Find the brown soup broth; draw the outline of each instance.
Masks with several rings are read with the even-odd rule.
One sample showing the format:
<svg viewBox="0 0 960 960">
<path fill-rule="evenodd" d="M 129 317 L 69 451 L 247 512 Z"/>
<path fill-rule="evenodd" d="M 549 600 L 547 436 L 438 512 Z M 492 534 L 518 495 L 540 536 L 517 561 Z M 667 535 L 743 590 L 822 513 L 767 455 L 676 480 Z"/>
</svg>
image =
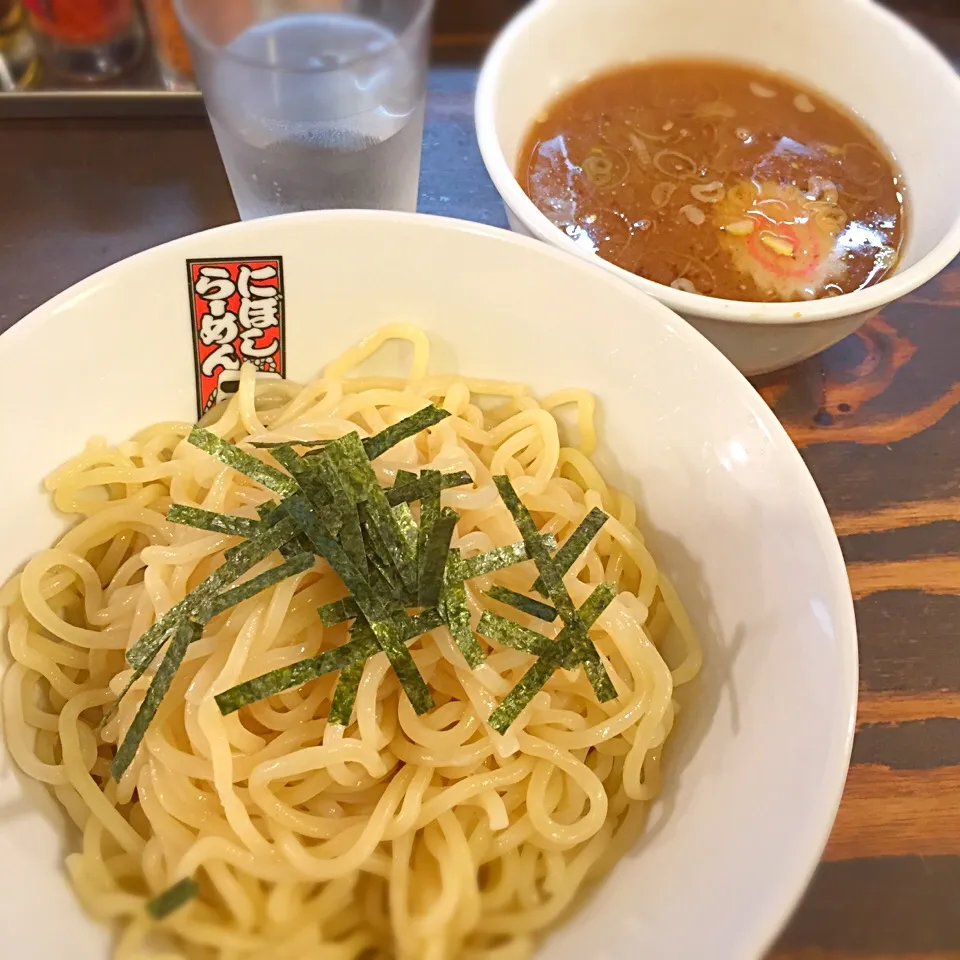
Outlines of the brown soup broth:
<svg viewBox="0 0 960 960">
<path fill-rule="evenodd" d="M 579 245 L 642 277 L 688 291 L 726 299 L 763 302 L 805 300 L 851 292 L 879 281 L 895 268 L 905 236 L 904 178 L 879 140 L 849 113 L 818 93 L 767 71 L 728 63 L 686 60 L 640 63 L 588 80 L 562 97 L 541 116 L 529 134 L 520 159 L 518 180 L 538 208 Z"/>
</svg>

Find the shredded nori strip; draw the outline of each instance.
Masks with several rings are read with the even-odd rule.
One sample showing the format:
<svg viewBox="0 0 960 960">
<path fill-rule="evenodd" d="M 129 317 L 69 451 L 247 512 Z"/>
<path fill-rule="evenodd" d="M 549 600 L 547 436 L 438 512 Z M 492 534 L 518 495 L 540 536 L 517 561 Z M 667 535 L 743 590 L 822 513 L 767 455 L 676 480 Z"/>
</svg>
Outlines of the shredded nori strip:
<svg viewBox="0 0 960 960">
<path fill-rule="evenodd" d="M 111 774 L 118 782 L 133 760 L 150 723 L 155 715 L 163 698 L 166 694 L 183 660 L 189 645 L 202 634 L 202 626 L 187 619 L 180 622 L 168 649 L 150 684 L 145 696 L 126 734 L 111 763 Z"/>
<path fill-rule="evenodd" d="M 345 726 L 349 724 L 365 666 L 364 661 L 347 666 L 341 672 L 334 693 L 328 717 L 329 722 Z"/>
<path fill-rule="evenodd" d="M 536 632 L 489 611 L 485 611 L 481 617 L 476 631 L 483 636 L 502 645 L 536 657 L 549 656 L 551 648 L 559 641 L 553 641 Z"/>
<path fill-rule="evenodd" d="M 278 494 L 286 496 L 297 492 L 298 488 L 296 481 L 233 444 L 200 427 L 194 427 L 188 437 L 188 442 Z"/>
<path fill-rule="evenodd" d="M 278 448 L 299 446 L 308 449 L 315 449 L 324 447 L 331 441 L 327 440 L 316 440 L 312 441 L 292 440 L 284 441 L 271 441 L 251 442 L 251 446 L 257 449 L 272 450 Z"/>
<path fill-rule="evenodd" d="M 502 630 L 500 638 L 504 645 L 521 648 L 508 641 L 514 640 L 530 647 L 526 652 L 534 653 L 534 647 L 540 649 L 540 642 L 547 644 L 544 651 L 490 716 L 488 722 L 497 732 L 505 733 L 520 713 L 546 683 L 559 666 L 572 670 L 582 662 L 581 653 L 575 641 L 575 635 L 569 626 L 565 627 L 554 642 L 541 636 L 539 641 L 534 641 L 535 632 L 518 627 L 521 633 L 504 629 L 497 621 L 503 619 L 491 614 L 488 619 L 485 614 L 477 630 L 494 639 L 493 633 Z M 614 591 L 609 585 L 604 583 L 595 588 L 579 610 L 584 626 L 589 628 L 613 599 Z"/>
<path fill-rule="evenodd" d="M 291 474 L 302 492 L 314 508 L 329 533 L 334 536 L 338 534 L 341 521 L 340 511 L 332 493 L 324 479 L 321 463 L 308 461 L 287 446 L 275 448 L 273 455 Z M 277 506 L 283 507 L 283 502 Z"/>
<path fill-rule="evenodd" d="M 397 518 L 378 486 L 363 504 L 361 516 L 361 521 L 365 529 L 376 532 L 371 541 L 377 544 L 379 558 L 396 572 L 403 586 L 407 602 L 413 602 L 417 586 L 417 557 L 416 550 L 412 548 Z"/>
<path fill-rule="evenodd" d="M 309 537 L 316 551 L 328 561 L 341 578 L 354 597 L 382 648 L 386 653 L 405 693 L 418 714 L 425 712 L 435 706 L 429 690 L 404 644 L 405 636 L 401 634 L 397 621 L 406 614 L 398 614 L 393 598 L 380 596 L 370 585 L 364 576 L 358 572 L 341 546 L 324 533 L 308 504 L 291 507 L 292 514 L 305 534 Z"/>
<path fill-rule="evenodd" d="M 514 608 L 535 618 L 548 622 L 553 622 L 557 616 L 556 609 L 547 604 L 525 595 L 501 586 L 495 586 L 486 594 L 491 598 Z"/>
<path fill-rule="evenodd" d="M 609 583 L 601 583 L 593 591 L 582 605 L 578 608 L 578 612 L 586 628 L 590 628 L 614 599 L 616 594 L 614 589 Z M 581 657 L 582 651 L 574 644 L 564 663 L 565 668 L 572 669 L 582 662 Z"/>
<path fill-rule="evenodd" d="M 370 626 L 385 653 L 404 691 L 415 711 L 419 715 L 427 712 L 434 707 L 435 703 L 429 689 L 405 644 L 405 633 L 394 619 L 385 621 L 370 621 Z"/>
<path fill-rule="evenodd" d="M 330 443 L 317 457 L 311 459 L 310 464 L 324 484 L 332 500 L 330 508 L 336 516 L 339 529 L 334 529 L 328 521 L 323 524 L 332 536 L 338 536 L 343 549 L 361 575 L 367 576 L 367 553 L 364 543 L 358 508 L 358 499 L 355 495 L 351 484 L 336 467 L 331 457 L 331 453 L 338 441 Z M 316 500 L 311 497 L 311 504 L 317 510 L 318 504 Z"/>
<path fill-rule="evenodd" d="M 175 634 L 111 768 L 117 778 L 127 769 L 190 644 L 201 637 L 204 622 L 272 585 L 312 568 L 317 554 L 328 561 L 346 586 L 350 595 L 317 611 L 326 626 L 353 619 L 350 641 L 338 648 L 235 686 L 214 698 L 223 715 L 331 672 L 341 671 L 331 706 L 330 722 L 349 723 L 365 661 L 377 652 L 384 652 L 417 714 L 433 708 L 434 700 L 406 645 L 408 641 L 445 623 L 472 669 L 484 662 L 484 651 L 471 627 L 466 581 L 532 558 L 541 572 L 536 586 L 552 600 L 554 606 L 498 586 L 488 595 L 531 615 L 552 622 L 558 614 L 566 624 L 555 642 L 487 612 L 480 624 L 490 637 L 539 658 L 490 718 L 496 729 L 505 729 L 557 667 L 583 664 L 600 700 L 616 695 L 586 629 L 614 596 L 610 587 L 598 588 L 578 615 L 561 579 L 606 520 L 602 511 L 592 510 L 552 560 L 555 537 L 541 534 L 505 476 L 494 480 L 520 528 L 524 541 L 467 560 L 449 546 L 458 517 L 455 511 L 441 508 L 440 491 L 473 483 L 470 473 L 424 470 L 419 476 L 399 470 L 393 488 L 381 489 L 370 460 L 450 415 L 432 404 L 366 441 L 353 432 L 335 440 L 256 443 L 289 471 L 289 476 L 201 427 L 190 432 L 189 442 L 286 499 L 259 507 L 260 521 L 179 505 L 170 507 L 169 520 L 248 539 L 225 553 L 225 563 L 156 622 L 126 654 L 135 671 L 131 684 L 141 677 L 171 634 Z M 277 548 L 285 555 L 284 563 L 245 582 L 225 589 Z M 420 524 L 415 523 L 410 504 L 420 500 Z M 413 618 L 405 612 L 411 605 L 426 608 Z"/>
<path fill-rule="evenodd" d="M 413 482 L 400 486 L 396 485 L 386 490 L 384 495 L 392 507 L 402 503 L 407 503 L 419 500 L 425 493 L 429 493 L 427 486 L 414 477 Z M 472 484 L 473 480 L 469 473 L 463 471 L 441 474 L 441 490 L 451 489 Z"/>
<path fill-rule="evenodd" d="M 212 598 L 206 606 L 197 609 L 196 618 L 203 622 L 207 622 L 226 610 L 291 577 L 309 570 L 317 562 L 313 552 L 297 555 L 276 567 L 266 571 Z"/>
<path fill-rule="evenodd" d="M 560 633 L 555 641 L 550 640 L 539 633 L 489 611 L 485 611 L 477 627 L 478 633 L 503 645 L 534 656 L 543 656 L 556 642 L 564 645 L 569 649 L 562 665 L 569 670 L 575 668 L 579 663 L 573 644 L 567 642 L 571 632 L 566 629 Z M 608 584 L 604 583 L 597 586 L 578 611 L 585 626 L 589 629 L 615 597 L 614 589 Z"/>
<path fill-rule="evenodd" d="M 152 918 L 159 921 L 164 919 L 184 906 L 190 901 L 199 896 L 199 886 L 193 878 L 184 878 L 177 882 L 157 896 L 147 902 L 146 909 Z"/>
<path fill-rule="evenodd" d="M 287 515 L 283 508 L 283 503 L 269 502 L 258 507 L 257 511 L 265 529 L 274 525 Z M 312 548 L 308 540 L 303 535 L 298 535 L 278 548 L 282 556 L 286 559 L 290 559 L 300 554 L 312 552 Z M 225 552 L 225 559 L 230 559 L 232 551 Z"/>
<path fill-rule="evenodd" d="M 309 569 L 315 562 L 315 554 L 310 553 L 298 554 L 289 561 L 215 597 L 204 607 L 196 608 L 191 618 L 195 623 L 204 624 L 229 608 L 287 578 Z M 145 662 L 141 667 L 137 668 L 124 688 L 111 706 L 105 713 L 99 724 L 100 729 L 111 719 L 120 703 L 132 687 L 146 672 L 149 662 Z M 191 642 L 201 639 L 199 633 Z"/>
<path fill-rule="evenodd" d="M 251 538 L 257 535 L 261 526 L 260 521 L 242 517 L 223 514 L 191 506 L 174 504 L 167 510 L 166 519 L 171 522 L 217 533 Z"/>
<path fill-rule="evenodd" d="M 468 558 L 463 561 L 464 579 L 468 580 L 486 575 L 510 567 L 527 560 L 532 559 L 526 543 L 520 542 L 503 547 L 497 548 L 474 557 Z M 552 534 L 540 536 L 547 551 L 556 549 L 556 540 Z"/>
<path fill-rule="evenodd" d="M 562 577 L 568 572 L 578 558 L 588 546 L 606 522 L 608 515 L 598 508 L 593 508 L 573 532 L 553 558 L 554 563 Z M 546 592 L 542 576 L 532 586 L 533 590 L 546 596 Z"/>
<path fill-rule="evenodd" d="M 444 618 L 437 609 L 430 609 L 400 622 L 407 639 L 413 638 L 429 632 L 444 624 Z"/>
<path fill-rule="evenodd" d="M 375 556 L 380 561 L 381 571 L 388 582 L 394 584 L 398 578 L 403 587 L 394 591 L 399 604 L 409 604 L 415 602 L 417 575 L 414 552 L 410 549 L 409 543 L 366 455 L 365 449 L 356 434 L 349 434 L 329 448 L 330 459 L 352 487 L 351 493 L 361 502 L 360 513 L 361 525 L 367 535 Z"/>
<path fill-rule="evenodd" d="M 388 596 L 394 601 L 398 609 L 415 604 L 415 597 L 411 597 L 399 578 L 395 569 L 387 563 L 382 562 L 378 555 L 368 557 L 369 570 L 368 577 L 370 585 L 377 594 Z"/>
<path fill-rule="evenodd" d="M 317 611 L 324 626 L 329 627 L 354 619 L 361 615 L 360 609 L 351 596 L 323 605 Z"/>
<path fill-rule="evenodd" d="M 439 602 L 444 582 L 444 574 L 452 536 L 459 517 L 456 512 L 443 507 L 438 518 L 432 523 L 425 539 L 421 539 L 418 555 L 419 569 L 417 587 L 417 604 L 423 607 L 433 607 Z"/>
<path fill-rule="evenodd" d="M 170 633 L 176 628 L 183 618 L 188 617 L 197 609 L 279 547 L 294 537 L 297 531 L 296 523 L 289 516 L 263 532 L 257 537 L 238 546 L 228 560 L 156 621 L 138 640 L 126 654 L 127 661 L 135 668 L 140 668 L 152 661 Z"/>
<path fill-rule="evenodd" d="M 482 665 L 485 659 L 483 648 L 477 640 L 472 629 L 467 594 L 462 571 L 463 563 L 459 549 L 451 548 L 448 554 L 441 600 L 441 608 L 447 625 L 453 638 L 469 666 L 474 669 Z"/>
<path fill-rule="evenodd" d="M 426 429 L 437 424 L 450 416 L 449 412 L 434 405 L 429 405 L 412 415 L 387 428 L 374 436 L 363 441 L 363 445 L 370 461 L 375 460 L 384 453 L 404 440 L 414 436 Z"/>
<path fill-rule="evenodd" d="M 392 508 L 392 512 L 396 520 L 410 555 L 416 564 L 419 531 L 409 503 L 401 502 Z M 392 491 L 397 491 L 403 487 L 417 480 L 416 476 L 408 471 L 398 470 Z M 388 496 L 391 491 L 387 491 Z"/>
<path fill-rule="evenodd" d="M 267 699 L 286 690 L 300 686 L 310 681 L 343 669 L 357 663 L 362 663 L 381 649 L 372 633 L 365 633 L 355 636 L 346 643 L 318 655 L 275 670 L 235 686 L 215 696 L 217 705 L 223 715 L 227 715 L 255 702 Z"/>
<path fill-rule="evenodd" d="M 357 663 L 361 663 L 382 650 L 368 623 L 361 617 L 351 630 L 351 639 L 346 643 L 316 656 L 276 670 L 240 684 L 217 695 L 214 699 L 224 716 L 245 706 L 284 691 Z M 405 642 L 438 627 L 444 622 L 436 609 L 400 621 L 400 626 Z"/>
<path fill-rule="evenodd" d="M 316 553 L 327 560 L 340 577 L 368 620 L 383 620 L 389 618 L 389 608 L 393 606 L 389 598 L 378 596 L 370 586 L 365 576 L 357 568 L 343 546 L 325 532 L 312 509 L 306 502 L 298 503 L 287 501 L 287 505 L 292 517 L 311 543 Z"/>
<path fill-rule="evenodd" d="M 544 546 L 532 516 L 520 500 L 508 477 L 498 476 L 493 479 L 504 502 L 511 513 L 537 566 L 547 595 L 571 634 L 574 649 L 587 674 L 598 700 L 604 702 L 617 698 L 617 692 L 610 679 L 563 582 L 561 573 Z"/>
<path fill-rule="evenodd" d="M 548 681 L 562 661 L 564 651 L 551 649 L 531 666 L 506 697 L 490 715 L 488 722 L 491 727 L 501 734 L 505 733 L 523 710 Z"/>
<path fill-rule="evenodd" d="M 410 553 L 416 563 L 418 544 L 418 528 L 409 503 L 402 503 L 392 508 L 392 510 Z"/>
</svg>

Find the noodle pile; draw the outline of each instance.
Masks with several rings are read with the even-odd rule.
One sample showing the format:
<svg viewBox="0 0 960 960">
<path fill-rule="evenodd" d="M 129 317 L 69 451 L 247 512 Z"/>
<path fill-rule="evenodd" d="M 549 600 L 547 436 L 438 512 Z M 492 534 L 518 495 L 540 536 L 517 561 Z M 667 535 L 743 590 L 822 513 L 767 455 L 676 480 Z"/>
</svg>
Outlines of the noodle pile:
<svg viewBox="0 0 960 960">
<path fill-rule="evenodd" d="M 531 656 L 479 639 L 489 657 L 471 671 L 444 626 L 416 640 L 410 650 L 438 705 L 417 717 L 382 652 L 367 661 L 350 725 L 324 721 L 337 677 L 325 677 L 222 717 L 212 697 L 233 685 L 345 642 L 346 626 L 323 628 L 316 607 L 341 597 L 345 588 L 324 561 L 219 615 L 192 646 L 137 755 L 118 784 L 110 778 L 110 762 L 146 691 L 151 675 L 140 678 L 112 716 L 109 711 L 132 674 L 123 654 L 152 623 L 215 568 L 238 538 L 177 526 L 164 518 L 171 502 L 254 518 L 270 492 L 184 442 L 190 423 L 157 423 L 116 448 L 96 440 L 46 481 L 58 509 L 84 518 L 51 549 L 39 554 L 0 593 L 9 621 L 7 639 L 13 662 L 2 684 L 4 725 L 9 751 L 27 776 L 47 784 L 83 834 L 80 848 L 66 859 L 69 875 L 87 911 L 118 929 L 116 959 L 263 960 L 359 960 L 368 958 L 506 960 L 531 956 L 539 934 L 558 920 L 584 883 L 603 874 L 636 838 L 660 783 L 661 751 L 675 718 L 674 687 L 693 679 L 701 664 L 698 645 L 673 589 L 643 544 L 633 502 L 607 486 L 588 458 L 595 442 L 593 397 L 571 389 L 537 401 L 523 385 L 427 375 L 428 340 L 415 328 L 390 326 L 342 356 L 306 388 L 270 380 L 273 402 L 266 402 L 250 368 L 212 431 L 233 442 L 260 441 L 330 439 L 353 430 L 369 436 L 434 401 L 453 416 L 389 451 L 373 464 L 383 485 L 400 469 L 467 470 L 475 486 L 446 490 L 442 500 L 461 516 L 453 541 L 466 557 L 517 541 L 518 531 L 490 478 L 507 473 L 541 530 L 563 541 L 594 506 L 611 514 L 606 526 L 564 579 L 577 606 L 605 579 L 618 595 L 590 631 L 619 696 L 601 705 L 582 670 L 557 672 L 503 736 L 484 722 L 533 661 Z M 345 377 L 390 338 L 410 341 L 414 357 L 410 379 Z M 493 583 L 528 591 L 538 573 L 530 561 L 468 584 L 474 624 L 484 608 L 504 610 L 483 594 Z M 151 919 L 144 904 L 176 881 L 193 875 L 201 895 L 161 922 Z M 579 446 L 563 446 L 553 410 L 576 406 Z M 561 628 L 511 610 L 511 619 L 554 638 Z"/>
</svg>

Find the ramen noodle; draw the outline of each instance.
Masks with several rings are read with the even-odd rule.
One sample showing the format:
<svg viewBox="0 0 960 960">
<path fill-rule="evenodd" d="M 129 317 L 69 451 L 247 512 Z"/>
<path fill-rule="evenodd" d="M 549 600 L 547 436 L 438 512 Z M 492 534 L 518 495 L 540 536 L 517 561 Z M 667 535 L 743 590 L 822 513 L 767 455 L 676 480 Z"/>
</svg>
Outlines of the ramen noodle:
<svg viewBox="0 0 960 960">
<path fill-rule="evenodd" d="M 492 729 L 487 718 L 532 663 L 532 656 L 479 637 L 487 660 L 472 670 L 444 626 L 419 637 L 409 649 L 435 700 L 435 708 L 418 716 L 381 652 L 365 661 L 349 723 L 327 721 L 336 678 L 327 676 L 222 715 L 213 695 L 343 643 L 346 626 L 323 627 L 316 608 L 343 596 L 343 584 L 323 560 L 213 618 L 187 653 L 131 764 L 116 782 L 110 768 L 156 671 L 150 669 L 112 709 L 132 674 L 125 656 L 145 630 L 221 563 L 237 537 L 173 524 L 165 516 L 173 503 L 255 519 L 270 491 L 186 442 L 190 423 L 156 423 L 116 447 L 97 439 L 45 481 L 58 510 L 82 518 L 52 548 L 37 555 L 0 593 L 12 662 L 2 686 L 7 748 L 26 775 L 48 785 L 82 835 L 66 866 L 77 895 L 92 916 L 115 926 L 117 960 L 151 957 L 230 960 L 403 958 L 505 960 L 530 956 L 540 935 L 565 915 L 583 885 L 601 876 L 636 838 L 661 784 L 661 755 L 678 713 L 675 690 L 699 672 L 700 648 L 674 589 L 646 547 L 634 502 L 607 484 L 589 458 L 597 442 L 592 395 L 572 388 L 538 399 L 524 385 L 427 374 L 428 341 L 416 328 L 391 326 L 344 354 L 308 386 L 270 380 L 264 390 L 245 367 L 237 393 L 206 426 L 270 462 L 256 442 L 368 437 L 433 402 L 451 415 L 374 461 L 379 481 L 387 487 L 399 470 L 467 471 L 473 483 L 442 492 L 443 503 L 460 513 L 452 543 L 468 558 L 517 541 L 517 527 L 491 479 L 506 474 L 541 530 L 562 544 L 593 507 L 610 517 L 563 579 L 575 605 L 606 581 L 615 597 L 590 630 L 617 697 L 600 703 L 581 669 L 558 669 L 504 734 Z M 529 560 L 468 583 L 471 622 L 498 604 L 486 595 L 493 584 L 528 592 L 538 573 Z M 365 378 L 357 367 L 391 338 L 409 342 L 414 359 L 408 377 Z M 198 895 L 158 921 L 147 908 L 154 897 L 186 878 L 195 878 Z M 560 627 L 512 612 L 513 619 L 554 639 Z M 572 441 L 559 424 L 570 413 Z"/>
</svg>

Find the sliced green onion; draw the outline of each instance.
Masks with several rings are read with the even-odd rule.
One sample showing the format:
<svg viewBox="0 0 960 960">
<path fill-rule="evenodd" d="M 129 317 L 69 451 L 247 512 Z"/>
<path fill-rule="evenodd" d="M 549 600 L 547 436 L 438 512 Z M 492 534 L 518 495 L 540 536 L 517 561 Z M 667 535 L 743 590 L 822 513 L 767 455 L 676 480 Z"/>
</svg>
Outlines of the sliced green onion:
<svg viewBox="0 0 960 960">
<path fill-rule="evenodd" d="M 165 518 L 171 522 L 213 532 L 249 538 L 255 537 L 261 528 L 260 521 L 242 517 L 223 514 L 191 506 L 175 504 L 169 507 Z"/>
<path fill-rule="evenodd" d="M 562 576 L 569 571 L 577 559 L 589 545 L 609 518 L 600 508 L 593 508 L 573 532 L 553 558 L 554 563 Z M 545 595 L 544 583 L 541 577 L 533 585 L 532 589 Z"/>
<path fill-rule="evenodd" d="M 437 424 L 450 416 L 449 412 L 434 405 L 429 405 L 412 415 L 387 428 L 374 436 L 362 441 L 369 460 L 373 461 L 384 453 L 404 440 L 414 436 L 426 429 Z"/>
<path fill-rule="evenodd" d="M 490 598 L 514 608 L 535 618 L 549 622 L 553 622 L 557 616 L 557 611 L 549 605 L 535 599 L 501 586 L 494 586 L 487 594 Z"/>
<path fill-rule="evenodd" d="M 233 444 L 221 439 L 213 433 L 200 427 L 194 427 L 186 440 L 191 444 L 278 494 L 286 496 L 297 492 L 298 488 L 296 481 Z"/>
<path fill-rule="evenodd" d="M 145 696 L 120 746 L 111 763 L 111 774 L 118 782 L 133 760 L 150 723 L 154 717 L 183 660 L 189 645 L 202 634 L 202 626 L 189 620 L 183 620 L 179 624 L 169 647 L 149 686 Z"/>
<path fill-rule="evenodd" d="M 152 918 L 159 921 L 164 919 L 184 906 L 192 900 L 198 897 L 200 892 L 199 887 L 195 880 L 191 878 L 184 878 L 177 882 L 157 896 L 147 902 L 146 909 Z"/>
<path fill-rule="evenodd" d="M 448 553 L 441 604 L 441 608 L 447 625 L 453 638 L 469 666 L 474 669 L 482 665 L 485 659 L 483 648 L 477 640 L 472 629 L 467 593 L 462 571 L 463 563 L 459 549 L 451 548 Z"/>
</svg>

